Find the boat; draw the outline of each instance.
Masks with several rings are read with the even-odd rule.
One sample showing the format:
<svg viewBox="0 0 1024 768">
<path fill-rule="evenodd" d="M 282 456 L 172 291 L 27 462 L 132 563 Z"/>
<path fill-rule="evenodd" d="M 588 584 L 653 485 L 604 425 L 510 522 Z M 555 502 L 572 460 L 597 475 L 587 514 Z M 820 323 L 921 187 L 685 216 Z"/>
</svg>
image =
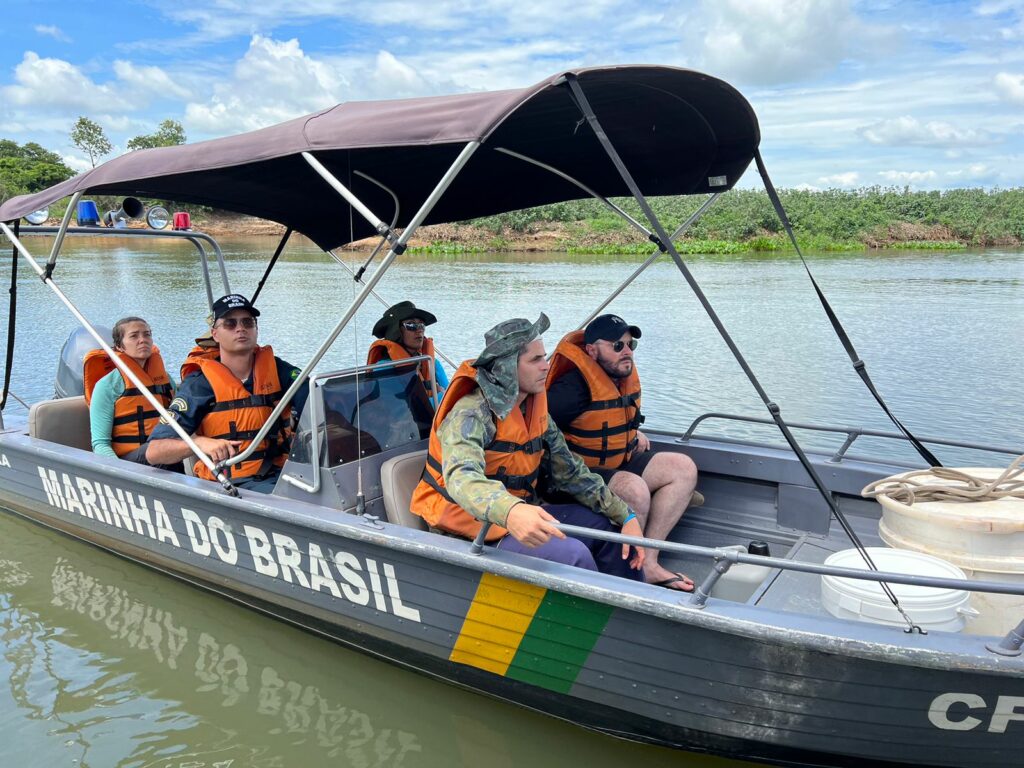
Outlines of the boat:
<svg viewBox="0 0 1024 768">
<path fill-rule="evenodd" d="M 852 546 L 869 566 L 882 541 L 880 504 L 860 495 L 865 485 L 916 467 L 849 453 L 862 431 L 838 429 L 846 441 L 836 453 L 805 451 L 794 438 L 790 425 L 752 371 L 672 242 L 755 163 L 790 234 L 759 152 L 760 128 L 748 101 L 733 86 L 707 74 L 663 66 L 612 66 L 565 71 L 526 89 L 342 105 L 269 128 L 197 144 L 132 152 L 39 193 L 0 205 L 0 230 L 101 349 L 110 344 L 61 291 L 52 273 L 81 195 L 125 195 L 207 205 L 277 221 L 287 228 L 261 286 L 292 232 L 301 232 L 326 251 L 370 235 L 380 244 L 354 278 L 361 287 L 285 395 L 290 399 L 308 380 L 309 394 L 288 458 L 272 495 L 236 489 L 218 465 L 192 445 L 219 483 L 95 456 L 88 451 L 88 414 L 80 397 L 62 397 L 33 404 L 28 426 L 0 431 L 0 504 L 4 509 L 408 669 L 624 739 L 780 765 L 993 767 L 1023 764 L 1018 740 L 1024 729 L 1024 616 L 1006 616 L 1006 632 L 982 635 L 924 627 L 906 590 L 959 591 L 1020 597 L 1021 583 L 825 563 Z M 696 461 L 707 505 L 689 512 L 666 542 L 600 535 L 661 549 L 664 561 L 695 576 L 698 588 L 690 595 L 514 554 L 428 531 L 408 507 L 413 488 L 423 471 L 431 413 L 413 393 L 420 359 L 327 372 L 313 370 L 423 224 L 457 221 L 586 196 L 599 199 L 652 242 L 652 254 L 608 300 L 658 257 L 674 261 L 766 405 L 766 419 L 709 414 L 690 425 L 646 430 L 656 450 L 684 452 Z M 894 619 L 884 622 L 834 616 L 822 602 L 821 576 L 877 584 Z M 19 218 L 66 197 L 71 199 L 45 264 L 31 255 Z M 784 446 L 700 435 L 696 430 L 707 417 L 774 423 L 785 439 Z M 705 203 L 670 235 L 649 207 L 650 195 L 705 195 Z M 911 442 L 927 466 L 939 466 L 929 447 L 966 443 L 915 436 L 892 415 L 898 431 L 883 434 Z M 865 366 L 832 310 L 826 309 L 855 367 L 874 392 Z M 635 219 L 611 198 L 633 196 L 645 216 Z M 1009 457 L 1022 452 L 999 446 L 971 446 Z"/>
</svg>

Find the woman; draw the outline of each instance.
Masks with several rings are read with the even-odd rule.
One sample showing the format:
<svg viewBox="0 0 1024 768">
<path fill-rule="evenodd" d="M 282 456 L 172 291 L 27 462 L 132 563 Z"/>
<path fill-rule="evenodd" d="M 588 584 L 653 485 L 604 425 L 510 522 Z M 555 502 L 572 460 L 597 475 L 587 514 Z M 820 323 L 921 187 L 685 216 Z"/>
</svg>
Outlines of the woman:
<svg viewBox="0 0 1024 768">
<path fill-rule="evenodd" d="M 159 420 L 159 414 L 129 379 L 117 368 L 102 349 L 89 352 L 82 363 L 86 399 L 90 406 L 91 438 L 94 453 L 145 464 L 145 442 Z M 158 348 L 153 344 L 151 327 L 143 318 L 133 316 L 120 319 L 112 329 L 113 349 L 164 407 L 170 405 L 176 385 L 167 372 Z"/>
</svg>

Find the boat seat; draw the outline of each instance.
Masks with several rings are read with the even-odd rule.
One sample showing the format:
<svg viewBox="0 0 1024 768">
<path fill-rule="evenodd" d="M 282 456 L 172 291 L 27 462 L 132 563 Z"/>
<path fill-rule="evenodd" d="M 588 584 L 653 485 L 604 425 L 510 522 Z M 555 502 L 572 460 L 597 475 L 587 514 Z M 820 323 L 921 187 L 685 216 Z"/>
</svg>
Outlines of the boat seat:
<svg viewBox="0 0 1024 768">
<path fill-rule="evenodd" d="M 429 530 L 425 520 L 409 511 L 413 492 L 421 477 L 425 467 L 427 451 L 421 450 L 387 460 L 381 467 L 381 482 L 384 506 L 389 522 L 411 528 Z"/>
<path fill-rule="evenodd" d="M 31 405 L 28 418 L 29 436 L 74 448 L 91 451 L 91 439 L 89 410 L 83 395 L 43 401 Z"/>
</svg>

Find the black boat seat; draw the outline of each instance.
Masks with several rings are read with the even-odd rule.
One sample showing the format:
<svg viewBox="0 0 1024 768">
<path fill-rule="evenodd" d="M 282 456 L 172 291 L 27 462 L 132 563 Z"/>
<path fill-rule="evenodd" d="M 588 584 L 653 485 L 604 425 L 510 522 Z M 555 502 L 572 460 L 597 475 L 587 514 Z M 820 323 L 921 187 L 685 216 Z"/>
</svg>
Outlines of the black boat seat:
<svg viewBox="0 0 1024 768">
<path fill-rule="evenodd" d="M 425 467 L 427 451 L 421 450 L 387 460 L 381 467 L 381 481 L 384 506 L 389 522 L 406 527 L 422 530 L 428 530 L 426 522 L 420 517 L 411 512 L 409 508 L 413 492 L 421 477 Z"/>
<path fill-rule="evenodd" d="M 28 419 L 29 436 L 70 447 L 91 451 L 91 438 L 89 412 L 84 396 L 74 396 L 37 402 L 30 407 Z"/>
</svg>

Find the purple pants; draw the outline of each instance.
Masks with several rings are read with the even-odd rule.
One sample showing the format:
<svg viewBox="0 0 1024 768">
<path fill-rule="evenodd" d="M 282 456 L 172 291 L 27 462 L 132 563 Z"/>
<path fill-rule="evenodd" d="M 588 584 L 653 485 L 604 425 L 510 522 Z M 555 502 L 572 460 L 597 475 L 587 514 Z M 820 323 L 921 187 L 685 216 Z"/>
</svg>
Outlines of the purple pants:
<svg viewBox="0 0 1024 768">
<path fill-rule="evenodd" d="M 509 534 L 498 542 L 498 548 L 505 551 L 514 552 L 639 581 L 643 580 L 643 570 L 633 570 L 629 564 L 630 559 L 621 559 L 622 544 L 591 539 L 566 537 L 562 539 L 552 537 L 546 544 L 535 547 L 529 547 L 519 542 Z M 566 504 L 552 505 L 544 504 L 544 509 L 561 523 L 605 531 L 619 532 L 620 528 L 606 517 L 578 504 Z"/>
</svg>

